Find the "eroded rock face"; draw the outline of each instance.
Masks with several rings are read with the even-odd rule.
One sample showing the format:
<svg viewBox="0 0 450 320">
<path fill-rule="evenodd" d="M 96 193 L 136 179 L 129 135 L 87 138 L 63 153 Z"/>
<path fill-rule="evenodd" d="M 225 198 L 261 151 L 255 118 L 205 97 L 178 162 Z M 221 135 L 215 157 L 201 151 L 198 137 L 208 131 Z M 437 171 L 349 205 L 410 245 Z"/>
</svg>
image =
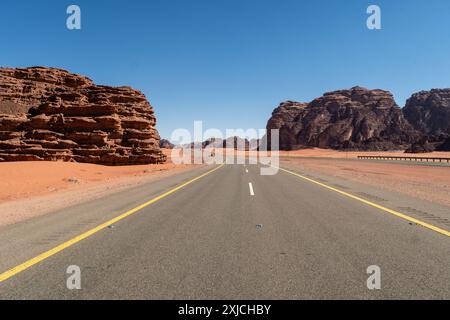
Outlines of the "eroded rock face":
<svg viewBox="0 0 450 320">
<path fill-rule="evenodd" d="M 425 147 L 432 150 L 441 151 L 450 151 L 450 146 L 448 142 L 450 138 L 450 89 L 434 89 L 430 91 L 422 91 L 414 94 L 407 101 L 403 111 L 406 119 L 412 124 L 414 128 L 423 133 L 427 143 L 417 143 L 421 147 Z"/>
<path fill-rule="evenodd" d="M 308 104 L 291 101 L 287 101 L 282 103 L 273 111 L 272 116 L 269 120 L 267 126 L 268 134 L 271 129 L 279 129 L 279 150 L 295 150 L 306 146 L 302 141 L 297 138 L 303 128 L 302 121 L 304 115 L 305 115 Z M 269 134 L 265 139 L 267 138 L 267 144 L 270 149 L 271 141 L 271 135 Z"/>
<path fill-rule="evenodd" d="M 412 97 L 408 99 L 403 110 L 405 117 L 416 129 L 427 135 L 434 136 L 438 136 L 443 135 L 450 136 L 450 89 L 434 89 L 430 91 L 423 91 L 413 94 Z"/>
<path fill-rule="evenodd" d="M 280 129 L 280 150 L 292 150 L 307 147 L 366 150 L 392 150 L 405 149 L 420 136 L 404 118 L 401 108 L 397 106 L 390 92 L 381 90 L 371 90 L 359 87 L 355 87 L 348 90 L 343 90 L 327 93 L 308 104 L 289 101 L 281 104 L 274 112 L 267 126 L 267 130 Z"/>
<path fill-rule="evenodd" d="M 96 86 L 90 79 L 59 69 L 39 67 L 23 69 L 0 68 L 0 161 L 57 160 L 113 165 L 161 163 L 166 159 L 159 147 L 159 134 L 155 128 L 156 120 L 153 109 L 142 92 L 126 87 Z"/>
</svg>

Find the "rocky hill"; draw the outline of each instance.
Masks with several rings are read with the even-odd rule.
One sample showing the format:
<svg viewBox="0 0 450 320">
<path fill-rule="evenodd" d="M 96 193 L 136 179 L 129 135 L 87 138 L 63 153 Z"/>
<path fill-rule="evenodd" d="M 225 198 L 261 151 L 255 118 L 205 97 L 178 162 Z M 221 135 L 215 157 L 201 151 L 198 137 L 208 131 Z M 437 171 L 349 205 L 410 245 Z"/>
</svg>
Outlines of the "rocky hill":
<svg viewBox="0 0 450 320">
<path fill-rule="evenodd" d="M 280 129 L 280 150 L 287 150 L 299 149 L 305 147 L 312 147 L 342 149 L 369 150 L 394 150 L 405 149 L 422 136 L 415 130 L 404 117 L 401 108 L 397 106 L 391 93 L 383 90 L 371 90 L 359 87 L 355 87 L 348 90 L 341 90 L 327 93 L 309 103 L 301 103 L 290 101 L 282 103 L 273 113 L 272 118 L 268 121 L 267 130 Z"/>
<path fill-rule="evenodd" d="M 274 111 L 271 118 L 269 120 L 267 126 L 267 130 L 274 129 L 279 129 L 279 148 L 282 150 L 293 150 L 305 147 L 305 144 L 298 140 L 298 135 L 302 129 L 302 119 L 306 111 L 307 103 L 302 103 L 291 101 L 287 101 L 280 104 Z M 270 146 L 271 140 L 270 134 L 267 138 L 268 147 Z"/>
<path fill-rule="evenodd" d="M 155 128 L 156 120 L 153 109 L 145 97 L 141 92 L 128 87 L 113 87 L 96 85 L 88 78 L 59 69 L 40 67 L 19 69 L 0 68 L 0 161 L 57 160 L 113 165 L 161 163 L 166 159 L 159 147 L 159 134 Z"/>
<path fill-rule="evenodd" d="M 411 147 L 411 151 L 418 150 L 419 153 L 421 149 L 428 150 L 450 151 L 450 89 L 434 89 L 430 91 L 422 91 L 414 94 L 407 101 L 403 111 L 406 119 L 412 124 L 414 128 L 423 133 L 423 138 Z"/>
<path fill-rule="evenodd" d="M 450 89 L 436 89 L 429 91 L 422 91 L 414 94 L 407 101 L 403 111 L 406 118 L 416 129 L 430 136 L 450 135 Z"/>
<path fill-rule="evenodd" d="M 198 147 L 205 148 L 207 147 L 212 148 L 228 148 L 238 150 L 249 150 L 250 148 L 250 143 L 247 139 L 236 136 L 234 136 L 226 139 L 216 138 L 210 138 L 202 142 L 200 147 L 200 143 Z"/>
</svg>

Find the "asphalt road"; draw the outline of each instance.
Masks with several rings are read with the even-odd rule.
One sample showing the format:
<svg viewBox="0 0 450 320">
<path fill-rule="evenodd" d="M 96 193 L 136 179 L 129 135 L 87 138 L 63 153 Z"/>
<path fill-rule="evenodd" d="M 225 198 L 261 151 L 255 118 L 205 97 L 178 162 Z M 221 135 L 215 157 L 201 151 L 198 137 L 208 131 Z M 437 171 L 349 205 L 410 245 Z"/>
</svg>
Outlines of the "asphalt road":
<svg viewBox="0 0 450 320">
<path fill-rule="evenodd" d="M 281 170 L 275 176 L 261 176 L 258 165 L 225 165 L 103 229 L 29 266 L 0 283 L 0 298 L 5 299 L 326 299 L 450 299 L 450 237 Z M 125 212 L 209 171 L 215 167 L 204 167 L 152 184 L 139 187 L 52 214 L 0 229 L 0 273 L 7 271 Z M 81 290 L 68 290 L 66 269 L 72 265 L 79 266 L 81 271 Z M 381 273 L 381 290 L 369 290 L 367 286 L 367 268 L 373 265 L 379 266 Z M 420 220 L 448 230 L 447 217 L 431 220 L 425 215 Z M 340 185 L 347 192 L 364 192 Z"/>
</svg>

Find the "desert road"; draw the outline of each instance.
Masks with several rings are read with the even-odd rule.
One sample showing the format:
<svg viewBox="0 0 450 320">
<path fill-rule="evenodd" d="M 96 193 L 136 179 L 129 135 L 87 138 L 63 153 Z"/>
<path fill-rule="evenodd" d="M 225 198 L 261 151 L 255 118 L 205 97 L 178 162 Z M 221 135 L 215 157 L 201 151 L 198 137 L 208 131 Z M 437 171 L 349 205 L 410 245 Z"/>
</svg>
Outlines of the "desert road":
<svg viewBox="0 0 450 320">
<path fill-rule="evenodd" d="M 413 299 L 450 299 L 450 226 L 444 213 L 433 213 L 440 219 L 429 220 L 426 216 L 408 219 L 405 212 L 388 212 L 382 208 L 394 206 L 396 199 L 385 201 L 373 197 L 365 202 L 362 195 L 354 198 L 348 195 L 370 191 L 332 186 L 282 170 L 272 176 L 261 176 L 259 165 L 224 165 L 220 166 L 203 166 L 158 182 L 133 188 L 113 195 L 0 229 L 0 299 Z M 68 290 L 67 285 L 67 268 L 72 265 L 79 266 L 81 273 L 81 290 Z M 381 273 L 381 290 L 369 290 L 367 286 L 367 267 L 377 265 Z"/>
</svg>

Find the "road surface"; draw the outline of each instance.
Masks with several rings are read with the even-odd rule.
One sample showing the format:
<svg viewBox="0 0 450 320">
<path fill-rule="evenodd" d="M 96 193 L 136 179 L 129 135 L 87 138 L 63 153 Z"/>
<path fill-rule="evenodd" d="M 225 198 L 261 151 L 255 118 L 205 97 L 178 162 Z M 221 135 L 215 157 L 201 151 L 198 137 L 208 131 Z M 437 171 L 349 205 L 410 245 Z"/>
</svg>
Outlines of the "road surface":
<svg viewBox="0 0 450 320">
<path fill-rule="evenodd" d="M 450 299 L 450 237 L 438 231 L 450 229 L 444 208 L 437 208 L 433 215 L 406 215 L 437 228 L 426 227 L 380 209 L 375 205 L 400 206 L 403 200 L 413 207 L 416 202 L 395 196 L 373 196 L 372 191 L 324 180 L 297 176 L 291 171 L 281 171 L 273 176 L 260 176 L 260 165 L 226 165 L 203 167 L 154 183 L 138 187 L 11 226 L 0 228 L 0 299 L 350 299 Z M 367 286 L 367 267 L 376 265 L 381 270 L 381 290 L 369 290 Z M 66 272 L 70 265 L 79 266 L 81 271 L 81 290 L 69 290 L 66 283 L 69 276 Z M 360 195 L 355 199 L 339 192 Z M 435 207 L 426 204 L 429 213 Z M 368 204 L 358 199 L 370 199 Z"/>
</svg>

